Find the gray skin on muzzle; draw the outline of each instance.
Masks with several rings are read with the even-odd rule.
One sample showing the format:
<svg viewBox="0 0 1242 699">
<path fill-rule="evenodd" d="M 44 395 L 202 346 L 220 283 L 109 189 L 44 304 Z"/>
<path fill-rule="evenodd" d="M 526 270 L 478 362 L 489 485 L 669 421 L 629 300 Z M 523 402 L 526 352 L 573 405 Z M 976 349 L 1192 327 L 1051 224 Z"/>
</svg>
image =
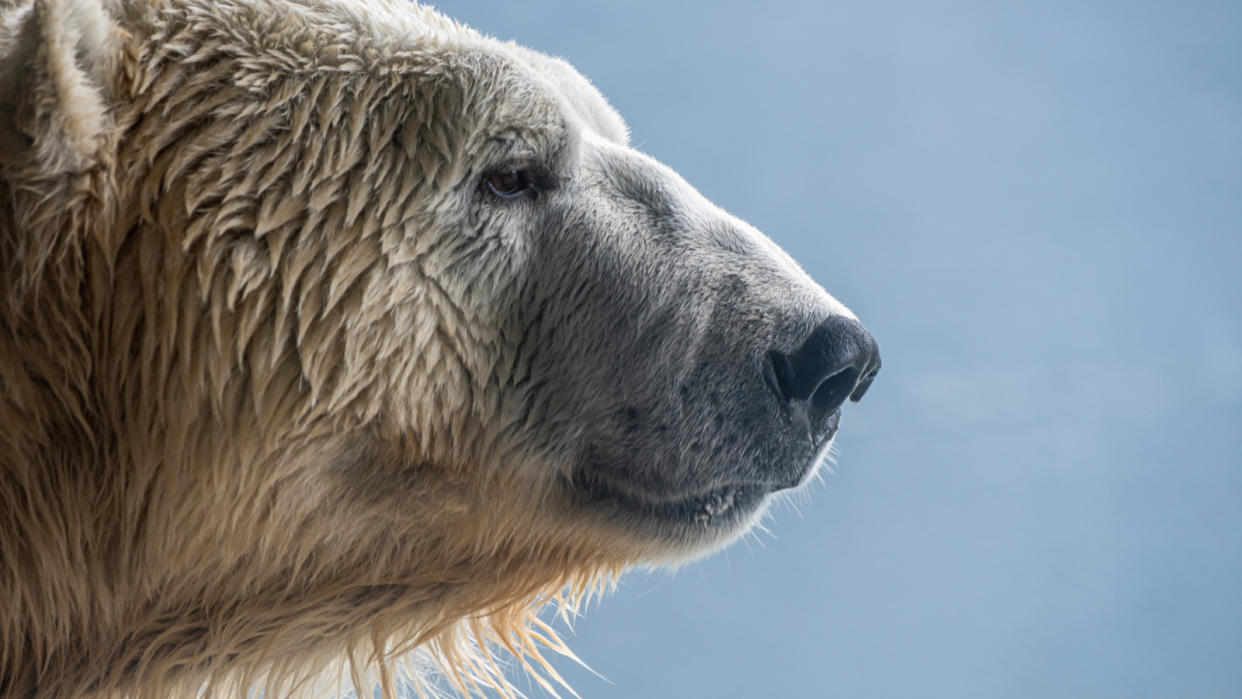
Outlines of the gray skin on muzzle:
<svg viewBox="0 0 1242 699">
<path fill-rule="evenodd" d="M 505 334 L 518 338 L 513 385 L 525 393 L 519 425 L 539 446 L 573 463 L 564 485 L 576 501 L 628 526 L 671 537 L 738 524 L 760 508 L 767 494 L 801 484 L 820 462 L 837 427 L 839 403 L 853 393 L 856 399 L 879 367 L 873 343 L 847 310 L 818 287 L 784 253 L 754 229 L 710 204 L 670 169 L 630 149 L 595 140 L 583 145 L 578 175 L 545 193 L 536 213 L 528 273 Z M 815 402 L 826 395 L 817 374 L 835 372 L 832 342 L 807 345 L 816 329 L 835 322 L 868 353 L 837 399 Z"/>
</svg>

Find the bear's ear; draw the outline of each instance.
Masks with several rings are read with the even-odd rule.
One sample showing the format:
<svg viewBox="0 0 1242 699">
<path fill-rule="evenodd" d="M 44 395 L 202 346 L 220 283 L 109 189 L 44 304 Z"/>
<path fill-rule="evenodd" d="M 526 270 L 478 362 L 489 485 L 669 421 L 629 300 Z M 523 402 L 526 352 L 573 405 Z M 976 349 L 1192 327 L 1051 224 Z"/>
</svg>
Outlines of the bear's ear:
<svg viewBox="0 0 1242 699">
<path fill-rule="evenodd" d="M 119 51 L 118 29 L 98 0 L 35 0 L 31 3 L 0 14 L 0 166 L 33 161 L 46 174 L 80 170 L 94 163 L 109 122 L 107 110 L 107 77 L 115 66 Z"/>
</svg>

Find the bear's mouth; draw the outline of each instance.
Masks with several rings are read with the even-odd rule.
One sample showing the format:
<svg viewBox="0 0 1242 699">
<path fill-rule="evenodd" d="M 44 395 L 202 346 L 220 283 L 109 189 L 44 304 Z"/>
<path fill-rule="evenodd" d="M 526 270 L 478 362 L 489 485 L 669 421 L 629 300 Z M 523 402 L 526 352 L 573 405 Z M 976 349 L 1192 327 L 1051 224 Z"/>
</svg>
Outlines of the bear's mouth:
<svg viewBox="0 0 1242 699">
<path fill-rule="evenodd" d="M 769 485 L 739 483 L 723 485 L 700 493 L 669 498 L 635 493 L 632 489 L 612 483 L 596 475 L 580 470 L 574 477 L 574 488 L 580 499 L 593 506 L 606 508 L 622 515 L 635 516 L 649 522 L 711 528 L 731 525 L 753 513 L 772 489 Z"/>
</svg>

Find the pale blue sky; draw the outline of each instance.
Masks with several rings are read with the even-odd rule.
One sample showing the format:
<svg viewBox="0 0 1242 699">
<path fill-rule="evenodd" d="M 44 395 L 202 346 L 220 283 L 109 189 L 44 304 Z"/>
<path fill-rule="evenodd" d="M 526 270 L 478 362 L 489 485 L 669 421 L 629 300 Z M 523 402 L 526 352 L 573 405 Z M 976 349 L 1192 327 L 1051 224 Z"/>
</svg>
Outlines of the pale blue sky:
<svg viewBox="0 0 1242 699">
<path fill-rule="evenodd" d="M 678 170 L 711 199 L 765 231 L 858 314 L 880 342 L 886 367 L 863 403 L 847 411 L 839 439 L 839 471 L 769 521 L 771 532 L 675 573 L 634 574 L 578 623 L 570 645 L 609 681 L 560 664 L 585 699 L 687 697 L 1216 698 L 1242 696 L 1242 2 L 930 2 L 899 0 L 832 2 L 508 1 L 441 2 L 439 9 L 482 30 L 569 59 L 601 89 L 631 124 L 635 145 Z"/>
</svg>

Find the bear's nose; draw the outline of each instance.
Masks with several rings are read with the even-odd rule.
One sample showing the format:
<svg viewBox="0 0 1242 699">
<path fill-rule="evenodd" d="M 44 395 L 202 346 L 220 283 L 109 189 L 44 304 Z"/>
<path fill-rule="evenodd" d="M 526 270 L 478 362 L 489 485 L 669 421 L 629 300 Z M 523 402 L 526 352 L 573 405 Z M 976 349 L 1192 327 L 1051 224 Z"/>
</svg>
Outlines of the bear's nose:
<svg viewBox="0 0 1242 699">
<path fill-rule="evenodd" d="M 876 341 L 856 320 L 843 316 L 832 316 L 815 328 L 799 348 L 788 354 L 777 350 L 769 351 L 763 369 L 765 381 L 782 403 L 806 403 L 814 416 L 828 416 L 848 399 L 859 401 L 878 373 L 881 363 Z"/>
</svg>

